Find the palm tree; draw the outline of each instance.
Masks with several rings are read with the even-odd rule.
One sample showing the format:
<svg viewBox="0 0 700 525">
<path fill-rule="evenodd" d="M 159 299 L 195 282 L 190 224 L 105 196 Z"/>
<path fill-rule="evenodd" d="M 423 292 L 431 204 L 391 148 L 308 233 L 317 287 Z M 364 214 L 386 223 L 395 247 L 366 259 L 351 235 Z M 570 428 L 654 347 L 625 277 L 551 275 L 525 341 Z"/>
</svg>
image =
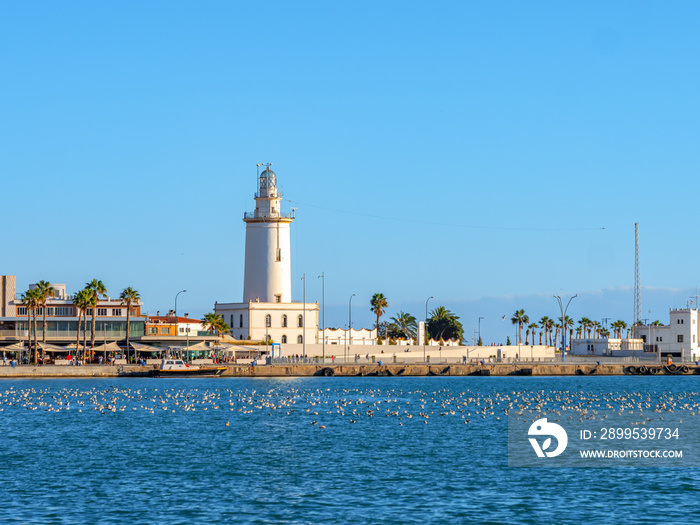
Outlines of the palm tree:
<svg viewBox="0 0 700 525">
<path fill-rule="evenodd" d="M 452 340 L 456 339 L 462 342 L 463 336 L 463 327 L 457 316 L 443 306 L 439 306 L 430 313 L 431 316 L 428 325 L 428 331 L 431 338 L 435 340 Z"/>
<path fill-rule="evenodd" d="M 86 288 L 91 292 L 92 296 L 91 307 L 92 305 L 92 314 L 91 337 L 91 349 L 93 349 L 95 345 L 96 327 L 96 320 L 98 300 L 100 296 L 106 295 L 107 290 L 104 284 L 100 280 L 94 279 L 92 281 L 86 284 Z"/>
<path fill-rule="evenodd" d="M 40 301 L 39 295 L 36 289 L 29 289 L 21 296 L 22 303 L 27 309 L 29 327 L 28 332 L 28 339 L 30 339 L 28 343 L 30 350 L 32 346 L 30 337 L 32 329 L 32 318 L 33 316 L 34 326 L 33 328 L 34 332 L 33 336 L 34 340 L 33 345 L 34 346 L 33 353 L 33 361 L 36 366 L 38 359 L 37 328 L 37 316 L 36 312 Z M 30 356 L 30 360 L 32 360 L 31 355 Z"/>
<path fill-rule="evenodd" d="M 529 324 L 529 317 L 525 314 L 524 309 L 519 309 L 521 310 L 516 310 L 511 319 L 512 325 L 518 325 L 518 344 L 521 344 L 521 331 L 523 324 Z"/>
<path fill-rule="evenodd" d="M 127 287 L 121 292 L 120 297 L 122 305 L 126 305 L 127 310 L 126 331 L 126 357 L 128 362 L 129 343 L 130 331 L 130 321 L 131 307 L 134 303 L 138 304 L 140 300 L 140 296 L 138 292 L 131 287 Z"/>
<path fill-rule="evenodd" d="M 547 339 L 548 331 L 550 326 L 551 320 L 548 316 L 544 316 L 540 319 L 539 323 L 544 333 L 544 344 L 547 345 Z"/>
<path fill-rule="evenodd" d="M 395 332 L 398 338 L 408 339 L 411 338 L 415 339 L 417 330 L 417 321 L 415 317 L 408 313 L 401 311 L 396 316 L 391 318 L 391 319 L 395 328 Z"/>
<path fill-rule="evenodd" d="M 534 323 L 529 324 L 528 328 L 530 329 L 532 336 L 532 343 L 534 346 L 535 342 L 535 334 L 538 327 L 538 325 L 537 324 L 533 322 Z"/>
<path fill-rule="evenodd" d="M 205 314 L 202 324 L 205 330 L 215 331 L 219 337 L 222 332 L 226 332 L 230 331 L 230 327 L 225 323 L 223 316 L 212 312 Z"/>
<path fill-rule="evenodd" d="M 553 330 L 555 323 L 553 319 L 549 318 L 548 317 L 547 324 L 547 330 L 549 333 L 549 346 L 553 346 L 552 341 Z"/>
<path fill-rule="evenodd" d="M 578 322 L 581 326 L 583 333 L 583 338 L 589 338 L 590 333 L 590 329 L 592 325 L 592 321 L 588 318 L 586 317 L 582 317 Z"/>
<path fill-rule="evenodd" d="M 378 341 L 381 345 L 381 339 L 379 333 L 379 321 L 384 312 L 384 309 L 388 307 L 388 303 L 386 297 L 381 293 L 375 293 L 371 299 L 370 303 L 371 305 L 371 311 L 374 312 L 377 318 L 376 329 L 377 327 L 377 335 Z"/>
<path fill-rule="evenodd" d="M 73 302 L 78 311 L 78 322 L 76 344 L 76 356 L 80 353 L 81 320 L 83 323 L 83 351 L 85 351 L 86 345 L 86 339 L 87 309 L 92 301 L 92 296 L 89 290 L 83 289 L 78 292 L 74 295 Z"/>
<path fill-rule="evenodd" d="M 47 343 L 47 318 L 46 320 L 48 299 L 55 296 L 55 290 L 49 282 L 42 280 L 37 284 L 36 288 L 39 300 L 39 304 L 42 308 L 43 318 L 43 324 L 42 328 L 43 332 L 42 337 L 42 342 Z"/>
</svg>

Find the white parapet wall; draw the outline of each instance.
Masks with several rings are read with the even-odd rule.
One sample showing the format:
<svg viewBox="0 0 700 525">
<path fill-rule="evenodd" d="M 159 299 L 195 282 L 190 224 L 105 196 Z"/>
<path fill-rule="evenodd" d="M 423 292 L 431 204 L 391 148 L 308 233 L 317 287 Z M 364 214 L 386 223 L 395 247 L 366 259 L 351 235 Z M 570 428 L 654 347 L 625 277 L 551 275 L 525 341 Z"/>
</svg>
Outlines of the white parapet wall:
<svg viewBox="0 0 700 525">
<path fill-rule="evenodd" d="M 468 361 L 482 360 L 492 362 L 535 362 L 555 359 L 556 347 L 543 345 L 485 346 L 434 346 L 412 345 L 367 345 L 325 344 L 325 357 L 333 363 L 374 362 L 382 361 L 386 364 L 393 362 L 422 362 L 430 357 L 430 362 L 447 362 L 458 363 Z M 274 351 L 274 358 L 304 356 L 304 345 L 292 344 L 284 344 L 276 347 L 256 347 L 261 350 Z M 323 344 L 305 344 L 306 357 L 310 359 L 321 358 L 324 354 Z"/>
</svg>

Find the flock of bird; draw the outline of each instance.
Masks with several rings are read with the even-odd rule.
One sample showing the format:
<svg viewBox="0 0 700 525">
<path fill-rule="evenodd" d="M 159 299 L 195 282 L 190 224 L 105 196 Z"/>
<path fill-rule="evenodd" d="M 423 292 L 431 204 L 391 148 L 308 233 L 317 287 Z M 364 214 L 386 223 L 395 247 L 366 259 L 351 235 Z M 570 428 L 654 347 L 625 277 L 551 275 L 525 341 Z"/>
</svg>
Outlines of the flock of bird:
<svg viewBox="0 0 700 525">
<path fill-rule="evenodd" d="M 50 412 L 95 413 L 142 412 L 150 414 L 165 414 L 199 412 L 230 413 L 222 419 L 228 427 L 231 420 L 244 420 L 252 414 L 263 416 L 307 416 L 311 425 L 324 430 L 328 424 L 346 420 L 349 424 L 375 417 L 393 418 L 401 427 L 409 422 L 427 424 L 434 417 L 458 418 L 466 424 L 486 419 L 500 420 L 510 414 L 525 419 L 533 419 L 543 412 L 554 413 L 569 419 L 584 419 L 599 411 L 615 411 L 619 413 L 663 412 L 686 411 L 690 415 L 700 415 L 700 393 L 691 391 L 681 392 L 603 392 L 564 390 L 511 390 L 504 392 L 491 391 L 438 389 L 434 390 L 389 388 L 295 388 L 287 384 L 261 390 L 246 388 L 198 388 L 190 383 L 187 387 L 165 388 L 161 386 L 134 388 L 119 386 L 83 388 L 15 388 L 11 386 L 0 392 L 0 412 L 22 410 Z"/>
</svg>

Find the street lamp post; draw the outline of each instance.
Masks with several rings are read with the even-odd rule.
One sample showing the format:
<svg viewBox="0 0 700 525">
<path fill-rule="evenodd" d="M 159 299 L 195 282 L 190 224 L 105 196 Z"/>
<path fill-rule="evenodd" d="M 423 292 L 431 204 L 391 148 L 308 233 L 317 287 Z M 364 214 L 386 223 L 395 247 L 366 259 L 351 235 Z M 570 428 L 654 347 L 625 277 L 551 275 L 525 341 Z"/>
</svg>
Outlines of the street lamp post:
<svg viewBox="0 0 700 525">
<path fill-rule="evenodd" d="M 179 294 L 187 292 L 187 290 L 182 290 L 178 292 L 175 297 L 175 306 L 174 313 L 177 318 L 177 301 Z"/>
<path fill-rule="evenodd" d="M 426 360 L 426 349 L 428 333 L 427 334 L 428 318 L 428 303 L 430 299 L 434 298 L 435 297 L 431 296 L 426 300 L 425 311 L 424 333 L 424 359 L 423 361 L 425 364 Z"/>
<path fill-rule="evenodd" d="M 323 328 L 322 334 L 323 332 L 322 343 L 322 361 L 325 365 L 325 273 L 322 271 L 322 275 L 317 277 L 322 279 L 322 324 Z"/>
<path fill-rule="evenodd" d="M 578 294 L 576 294 L 570 298 L 565 308 L 563 306 L 562 300 L 560 296 L 554 295 L 558 302 L 560 307 L 561 312 L 562 332 L 562 363 L 566 362 L 565 361 L 565 352 L 566 330 L 566 323 L 565 319 L 568 308 L 572 300 L 578 296 Z"/>
<path fill-rule="evenodd" d="M 346 354 L 344 360 L 344 364 L 348 363 L 347 362 L 347 358 L 349 353 L 349 347 L 352 343 L 351 335 L 352 329 L 352 319 L 351 312 L 352 298 L 357 295 L 353 293 L 350 297 L 349 302 L 349 312 L 348 335 L 348 344 L 346 348 Z"/>
</svg>

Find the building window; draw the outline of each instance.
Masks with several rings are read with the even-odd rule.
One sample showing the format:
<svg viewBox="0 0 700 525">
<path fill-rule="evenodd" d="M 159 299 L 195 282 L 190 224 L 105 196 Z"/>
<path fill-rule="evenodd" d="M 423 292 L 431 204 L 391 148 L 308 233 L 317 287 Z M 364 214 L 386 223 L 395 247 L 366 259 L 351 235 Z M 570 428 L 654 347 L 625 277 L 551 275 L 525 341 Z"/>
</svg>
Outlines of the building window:
<svg viewBox="0 0 700 525">
<path fill-rule="evenodd" d="M 265 319 L 265 326 L 267 327 L 271 327 L 271 316 L 272 315 L 268 314 Z"/>
<path fill-rule="evenodd" d="M 119 317 L 122 315 L 122 310 L 120 309 L 112 309 L 112 316 Z"/>
<path fill-rule="evenodd" d="M 275 295 L 275 302 L 277 303 L 281 303 L 281 295 Z"/>
<path fill-rule="evenodd" d="M 231 328 L 234 328 L 234 315 L 232 314 L 230 314 L 230 323 L 229 323 Z"/>
<path fill-rule="evenodd" d="M 27 308 L 25 307 L 18 307 L 17 311 L 19 316 L 26 315 L 27 315 Z"/>
<path fill-rule="evenodd" d="M 107 308 L 98 308 L 97 311 L 98 312 L 97 315 L 100 316 L 107 316 Z"/>
<path fill-rule="evenodd" d="M 92 316 L 93 312 L 93 309 L 91 308 L 87 308 L 86 313 L 86 315 L 91 316 Z"/>
<path fill-rule="evenodd" d="M 303 327 L 303 317 L 304 316 L 300 315 L 298 317 L 298 327 Z"/>
<path fill-rule="evenodd" d="M 149 327 L 149 334 L 154 335 L 158 333 L 157 330 L 158 330 L 157 327 Z"/>
<path fill-rule="evenodd" d="M 180 333 L 184 333 L 185 331 L 186 330 L 182 327 L 180 327 L 179 330 Z"/>
<path fill-rule="evenodd" d="M 57 307 L 53 308 L 49 308 L 49 315 L 64 316 L 71 316 L 73 313 L 73 308 L 71 307 Z"/>
<path fill-rule="evenodd" d="M 240 314 L 239 319 L 239 328 L 242 328 L 243 326 L 243 316 L 244 315 Z"/>
<path fill-rule="evenodd" d="M 287 327 L 288 325 L 288 320 L 287 315 L 283 315 L 282 318 L 282 327 Z"/>
<path fill-rule="evenodd" d="M 300 334 L 297 339 L 297 343 L 300 344 L 304 343 L 303 342 L 303 338 Z"/>
<path fill-rule="evenodd" d="M 281 343 L 284 344 L 288 343 L 287 342 L 287 336 L 285 335 L 283 335 L 281 339 Z"/>
<path fill-rule="evenodd" d="M 679 343 L 683 343 L 684 341 L 684 336 L 681 334 L 680 333 L 677 337 L 677 342 Z"/>
<path fill-rule="evenodd" d="M 160 334 L 169 334 L 169 327 L 161 327 L 160 330 Z"/>
</svg>

